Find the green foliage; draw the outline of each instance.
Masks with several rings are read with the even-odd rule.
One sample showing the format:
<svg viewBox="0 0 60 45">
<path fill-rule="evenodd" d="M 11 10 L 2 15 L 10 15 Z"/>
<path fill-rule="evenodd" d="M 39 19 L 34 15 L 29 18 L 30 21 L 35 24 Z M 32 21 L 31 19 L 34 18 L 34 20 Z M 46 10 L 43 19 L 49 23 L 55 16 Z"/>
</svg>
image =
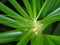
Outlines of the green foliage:
<svg viewBox="0 0 60 45">
<path fill-rule="evenodd" d="M 21 0 L 24 2 L 21 4 L 24 4 L 24 6 L 22 6 L 16 1 L 18 0 L 8 0 L 9 3 L 15 8 L 17 12 L 16 12 L 4 4 L 5 3 L 0 2 L 0 11 L 4 12 L 6 14 L 0 14 L 0 24 L 2 24 L 6 26 L 8 26 L 16 29 L 14 31 L 14 29 L 10 31 L 5 30 L 7 31 L 3 32 L 1 32 L 0 35 L 0 44 L 5 43 L 17 41 L 19 42 L 15 45 L 27 45 L 27 44 L 31 39 L 31 45 L 60 45 L 60 36 L 56 36 L 59 35 L 60 35 L 60 33 L 58 33 L 60 28 L 58 27 L 60 27 L 60 23 L 56 26 L 57 27 L 53 29 L 56 29 L 54 31 L 52 30 L 54 26 L 55 27 L 54 25 L 53 27 L 53 23 L 57 21 L 60 21 L 60 0 Z M 51 34 L 52 32 L 52 36 Z"/>
</svg>

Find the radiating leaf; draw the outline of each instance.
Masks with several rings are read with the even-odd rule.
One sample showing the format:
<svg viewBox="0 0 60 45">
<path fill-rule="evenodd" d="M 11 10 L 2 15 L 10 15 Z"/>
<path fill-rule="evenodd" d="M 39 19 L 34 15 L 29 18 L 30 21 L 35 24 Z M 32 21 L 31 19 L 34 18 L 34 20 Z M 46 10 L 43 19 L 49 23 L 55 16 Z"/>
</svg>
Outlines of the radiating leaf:
<svg viewBox="0 0 60 45">
<path fill-rule="evenodd" d="M 24 18 L 29 19 L 29 16 L 28 15 L 24 10 L 17 2 L 16 0 L 9 0 L 9 1 L 14 7 Z M 17 5 L 17 6 L 16 7 L 16 5 Z"/>
<path fill-rule="evenodd" d="M 48 37 L 54 42 L 56 43 L 54 44 L 60 45 L 60 36 L 49 35 L 46 37 Z"/>
<path fill-rule="evenodd" d="M 31 7 L 28 1 L 29 0 L 23 0 L 24 4 L 25 5 L 29 15 L 30 15 L 31 20 L 33 17 L 32 18 L 33 15 Z"/>
<path fill-rule="evenodd" d="M 44 45 L 43 40 L 43 36 L 42 35 L 38 35 L 32 44 L 33 45 Z"/>
<path fill-rule="evenodd" d="M 31 45 L 33 45 L 33 44 L 38 36 L 39 35 L 33 34 L 33 36 L 31 38 Z"/>
<path fill-rule="evenodd" d="M 60 1 L 58 0 L 53 0 L 53 4 L 52 1 L 52 0 L 46 0 L 45 8 L 43 9 L 42 14 L 44 16 L 45 16 L 49 13 L 55 10 L 56 8 L 60 7 L 60 6 L 57 7 L 57 6 Z M 55 9 L 54 10 L 54 8 L 55 8 Z"/>
<path fill-rule="evenodd" d="M 6 13 L 7 14 L 9 14 L 7 15 L 17 20 L 22 21 L 27 21 L 25 19 L 15 12 L 6 6 L 2 3 L 0 1 L 0 10 Z"/>
<path fill-rule="evenodd" d="M 36 6 L 37 8 L 36 1 L 38 0 L 32 0 L 33 10 L 33 15 L 32 15 L 35 20 L 37 13 Z"/>
<path fill-rule="evenodd" d="M 22 36 L 22 35 L 24 31 L 16 30 L 11 30 L 13 31 L 1 32 L 0 35 L 0 39 L 2 39 L 5 38 L 3 39 L 7 38 L 11 38 L 18 37 Z"/>
<path fill-rule="evenodd" d="M 45 2 L 43 5 L 37 17 L 37 19 L 39 16 L 42 15 L 42 17 L 45 17 L 46 15 L 53 11 L 57 8 L 60 7 L 60 6 L 56 7 L 60 3 L 60 0 L 47 0 Z M 52 1 L 54 2 L 52 3 Z M 56 4 L 55 4 L 56 3 Z M 54 6 L 55 6 L 55 7 Z M 55 8 L 55 9 L 54 8 Z"/>
<path fill-rule="evenodd" d="M 52 9 L 55 4 L 55 3 L 57 0 L 46 0 L 45 3 L 44 8 L 42 12 L 43 18 L 46 14 L 47 15 L 48 12 Z M 51 2 L 53 1 L 53 3 Z"/>
<path fill-rule="evenodd" d="M 37 5 L 36 4 L 37 8 L 36 6 L 37 9 L 37 14 L 39 12 L 42 6 L 42 0 L 38 0 L 36 1 Z"/>
<path fill-rule="evenodd" d="M 0 23 L 11 27 L 18 28 L 25 27 L 27 26 L 17 21 L 10 18 L 4 16 L 0 14 Z"/>
<path fill-rule="evenodd" d="M 26 45 L 32 36 L 33 35 L 33 31 L 32 30 L 28 31 L 28 33 L 16 44 L 19 45 Z"/>
<path fill-rule="evenodd" d="M 15 41 L 18 41 L 19 39 L 15 37 L 16 38 L 10 38 L 0 39 L 0 44 L 3 44 Z"/>
<path fill-rule="evenodd" d="M 46 24 L 47 25 L 52 23 L 56 21 L 60 21 L 60 8 L 57 9 L 51 13 L 42 20 L 39 21 L 43 24 Z"/>
<path fill-rule="evenodd" d="M 45 35 L 46 45 L 55 45 L 55 44 L 51 39 L 46 36 Z"/>
<path fill-rule="evenodd" d="M 49 16 L 45 16 L 49 18 L 51 16 L 55 16 L 56 14 L 60 14 L 60 7 L 54 10 L 54 11 L 49 14 L 47 15 Z"/>
<path fill-rule="evenodd" d="M 0 45 L 2 43 L 6 43 L 15 41 L 19 41 L 24 35 L 24 33 L 25 35 L 27 31 L 14 30 L 10 30 L 12 31 L 2 32 L 0 34 Z"/>
</svg>

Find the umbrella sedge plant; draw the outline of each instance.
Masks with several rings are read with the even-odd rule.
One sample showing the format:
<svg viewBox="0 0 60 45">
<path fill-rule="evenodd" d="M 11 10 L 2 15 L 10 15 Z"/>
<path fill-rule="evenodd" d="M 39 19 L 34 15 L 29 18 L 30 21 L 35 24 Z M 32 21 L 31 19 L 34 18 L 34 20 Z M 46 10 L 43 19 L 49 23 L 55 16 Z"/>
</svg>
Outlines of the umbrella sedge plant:
<svg viewBox="0 0 60 45">
<path fill-rule="evenodd" d="M 17 1 L 18 0 L 6 0 L 18 11 L 16 12 L 10 8 L 0 1 L 0 11 L 4 12 L 6 14 L 0 14 L 0 24 L 1 24 L 11 27 L 15 28 L 15 30 L 10 30 L 5 32 L 1 32 L 0 35 L 0 44 L 11 42 L 17 41 L 19 42 L 15 44 L 18 45 L 27 45 L 27 44 L 30 40 L 30 44 L 33 45 L 60 45 L 60 37 L 58 33 L 60 28 L 58 27 L 60 27 L 60 23 L 58 23 L 58 24 L 54 30 L 56 31 L 54 31 L 52 30 L 53 26 L 51 25 L 55 22 L 60 21 L 60 0 L 21 0 L 24 2 L 21 4 L 24 4 L 24 7 L 20 5 Z M 47 35 L 46 33 L 47 31 Z M 51 34 L 52 32 L 52 36 Z M 20 13 L 17 13 L 18 12 Z"/>
</svg>

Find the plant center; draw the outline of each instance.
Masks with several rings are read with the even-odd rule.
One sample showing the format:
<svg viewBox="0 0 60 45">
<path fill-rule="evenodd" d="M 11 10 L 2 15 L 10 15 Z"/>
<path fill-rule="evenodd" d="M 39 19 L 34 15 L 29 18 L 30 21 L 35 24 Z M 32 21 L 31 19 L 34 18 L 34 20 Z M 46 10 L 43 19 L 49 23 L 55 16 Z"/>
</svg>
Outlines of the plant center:
<svg viewBox="0 0 60 45">
<path fill-rule="evenodd" d="M 34 25 L 33 32 L 37 35 L 43 31 L 41 31 L 42 25 L 43 24 L 39 24 L 35 19 L 33 22 Z"/>
</svg>

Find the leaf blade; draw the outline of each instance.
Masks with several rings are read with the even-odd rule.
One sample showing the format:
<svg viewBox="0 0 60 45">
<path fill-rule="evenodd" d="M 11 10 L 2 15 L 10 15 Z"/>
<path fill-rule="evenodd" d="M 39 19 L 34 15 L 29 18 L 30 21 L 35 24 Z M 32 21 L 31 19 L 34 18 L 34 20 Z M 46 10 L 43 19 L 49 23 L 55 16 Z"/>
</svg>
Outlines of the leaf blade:
<svg viewBox="0 0 60 45">
<path fill-rule="evenodd" d="M 9 14 L 7 15 L 19 21 L 23 21 L 21 20 L 26 21 L 25 19 L 15 12 L 6 6 L 2 3 L 0 1 L 0 10 L 6 13 L 7 14 Z"/>
<path fill-rule="evenodd" d="M 11 1 L 13 0 L 9 0 L 9 1 L 14 7 L 24 18 L 29 19 L 29 16 L 28 15 L 24 10 L 17 2 L 16 0 Z M 16 7 L 16 5 L 17 5 L 17 6 Z"/>
<path fill-rule="evenodd" d="M 31 7 L 28 1 L 29 0 L 23 0 L 23 1 L 25 5 L 29 15 L 32 20 L 32 15 L 33 15 Z"/>
<path fill-rule="evenodd" d="M 10 18 L 4 16 L 0 14 L 0 23 L 5 25 L 10 26 L 15 28 L 19 28 L 24 27 L 24 24 L 21 23 L 17 21 Z M 26 28 L 26 25 L 25 26 Z"/>
</svg>

